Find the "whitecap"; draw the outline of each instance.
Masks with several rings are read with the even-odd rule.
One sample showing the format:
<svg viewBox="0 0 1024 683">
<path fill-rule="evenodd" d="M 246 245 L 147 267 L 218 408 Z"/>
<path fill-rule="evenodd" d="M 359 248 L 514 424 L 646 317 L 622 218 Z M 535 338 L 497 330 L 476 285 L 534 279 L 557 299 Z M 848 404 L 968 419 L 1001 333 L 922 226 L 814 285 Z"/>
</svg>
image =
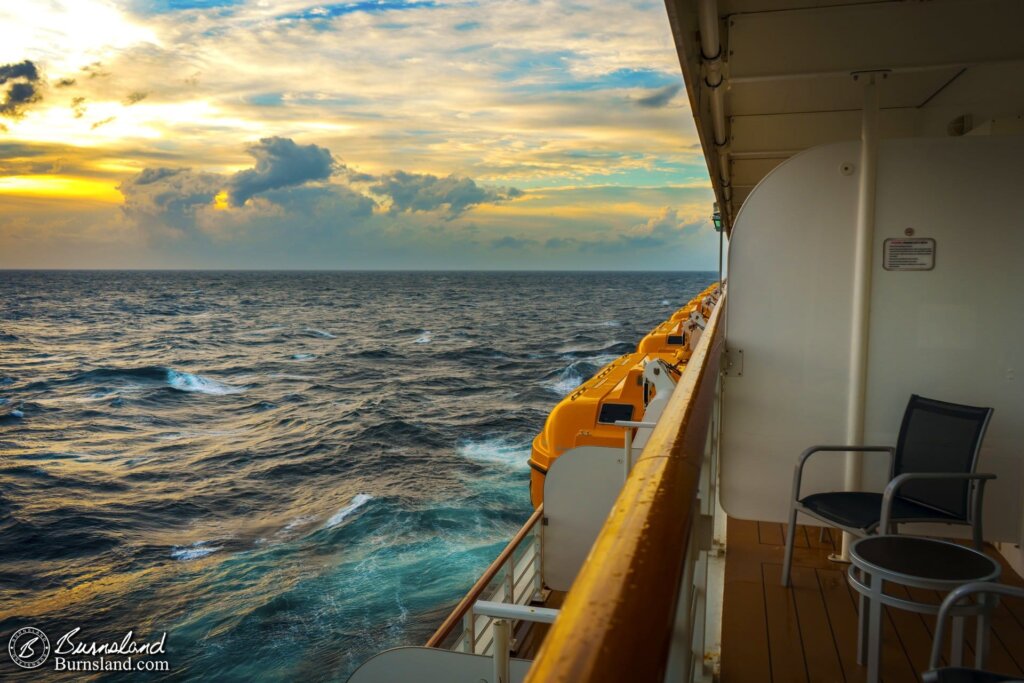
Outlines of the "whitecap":
<svg viewBox="0 0 1024 683">
<path fill-rule="evenodd" d="M 210 541 L 199 541 L 188 546 L 175 546 L 171 551 L 171 558 L 181 561 L 187 561 L 200 558 L 218 551 L 222 550 L 222 546 L 213 546 L 209 545 Z"/>
<path fill-rule="evenodd" d="M 604 321 L 601 325 L 605 327 L 621 327 L 621 322 L 614 320 Z"/>
<path fill-rule="evenodd" d="M 419 336 L 413 343 L 421 344 L 430 343 L 432 340 L 432 333 L 429 331 L 424 331 L 424 333 Z"/>
<path fill-rule="evenodd" d="M 292 520 L 281 529 L 279 533 L 289 532 L 300 526 L 307 524 L 313 520 L 313 517 L 307 516 L 301 516 Z"/>
<path fill-rule="evenodd" d="M 19 418 L 19 419 L 24 417 L 24 415 L 23 411 L 18 409 L 13 409 L 15 410 L 10 411 L 9 415 L 15 418 Z"/>
<path fill-rule="evenodd" d="M 348 505 L 341 509 L 336 513 L 325 523 L 324 528 L 333 528 L 342 522 L 354 512 L 372 499 L 371 495 L 360 493 L 353 497 L 352 501 Z"/>
<path fill-rule="evenodd" d="M 599 370 L 609 363 L 618 358 L 618 356 L 609 354 L 594 357 L 587 359 L 579 359 L 575 361 L 566 368 L 556 377 L 544 383 L 546 387 L 554 392 L 564 396 L 570 393 L 588 380 Z M 593 371 L 585 375 L 592 367 Z"/>
<path fill-rule="evenodd" d="M 218 395 L 232 394 L 243 392 L 246 388 L 229 385 L 198 375 L 172 370 L 167 370 L 167 382 L 171 387 L 180 391 L 204 393 Z"/>
<path fill-rule="evenodd" d="M 300 361 L 305 360 L 310 360 L 316 358 L 315 354 L 307 353 L 296 353 L 291 356 L 292 359 Z"/>
<path fill-rule="evenodd" d="M 666 299 L 663 299 L 661 303 L 661 305 L 666 306 L 671 304 L 670 300 Z"/>
<path fill-rule="evenodd" d="M 306 327 L 305 331 L 310 333 L 316 336 L 329 339 L 335 339 L 336 336 L 326 331 L 314 328 Z"/>
<path fill-rule="evenodd" d="M 499 437 L 482 441 L 467 441 L 459 445 L 458 452 L 462 457 L 479 462 L 502 464 L 504 465 L 525 467 L 531 451 L 530 446 L 515 442 L 503 437 Z"/>
</svg>

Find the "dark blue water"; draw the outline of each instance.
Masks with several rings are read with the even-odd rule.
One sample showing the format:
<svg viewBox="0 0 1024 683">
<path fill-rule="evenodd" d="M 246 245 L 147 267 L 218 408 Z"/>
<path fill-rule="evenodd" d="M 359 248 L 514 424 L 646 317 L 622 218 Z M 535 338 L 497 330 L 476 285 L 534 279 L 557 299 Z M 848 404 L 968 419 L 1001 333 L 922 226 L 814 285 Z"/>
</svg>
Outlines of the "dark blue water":
<svg viewBox="0 0 1024 683">
<path fill-rule="evenodd" d="M 16 672 L 5 651 L 11 631 L 30 624 L 57 635 L 79 626 L 95 640 L 166 631 L 172 679 L 343 681 L 368 655 L 399 644 L 421 644 L 529 514 L 527 455 L 530 442 L 555 402 L 604 363 L 633 348 L 639 338 L 713 280 L 712 273 L 350 273 L 0 272 L 0 679 Z M 49 665 L 25 678 L 55 677 Z"/>
</svg>

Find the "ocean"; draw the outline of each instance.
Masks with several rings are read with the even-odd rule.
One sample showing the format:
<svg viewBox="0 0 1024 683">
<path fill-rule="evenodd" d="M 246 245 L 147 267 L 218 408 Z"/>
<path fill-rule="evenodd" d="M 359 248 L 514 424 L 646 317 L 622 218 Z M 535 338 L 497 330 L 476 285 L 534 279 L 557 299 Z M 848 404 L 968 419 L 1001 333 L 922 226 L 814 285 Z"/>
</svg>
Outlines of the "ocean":
<svg viewBox="0 0 1024 683">
<path fill-rule="evenodd" d="M 633 349 L 641 337 L 716 278 L 714 273 L 368 272 L 0 272 L 0 647 L 18 627 L 35 626 L 52 637 L 80 626 L 80 640 L 119 640 L 129 630 L 144 638 L 165 632 L 169 673 L 147 675 L 146 680 L 343 681 L 370 655 L 392 646 L 422 644 L 529 515 L 529 445 L 557 401 L 607 362 Z M 81 679 L 81 674 L 18 670 L 4 652 L 0 657 L 0 678 Z"/>
</svg>

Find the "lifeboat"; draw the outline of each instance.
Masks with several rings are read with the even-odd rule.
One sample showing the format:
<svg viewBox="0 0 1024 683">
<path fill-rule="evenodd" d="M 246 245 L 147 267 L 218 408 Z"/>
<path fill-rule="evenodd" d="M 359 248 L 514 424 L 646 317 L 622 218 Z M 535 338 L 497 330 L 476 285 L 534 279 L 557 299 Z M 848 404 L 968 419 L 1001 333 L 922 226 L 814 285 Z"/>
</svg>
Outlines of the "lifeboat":
<svg viewBox="0 0 1024 683">
<path fill-rule="evenodd" d="M 585 447 L 624 450 L 626 429 L 633 430 L 635 448 L 641 449 L 650 432 L 615 424 L 621 421 L 656 422 L 684 366 L 696 345 L 707 318 L 721 292 L 717 283 L 702 292 L 644 337 L 635 353 L 625 355 L 611 362 L 567 396 L 551 411 L 542 430 L 534 440 L 529 464 L 531 468 L 531 499 L 535 508 L 543 501 L 545 476 L 556 459 L 574 449 Z"/>
</svg>

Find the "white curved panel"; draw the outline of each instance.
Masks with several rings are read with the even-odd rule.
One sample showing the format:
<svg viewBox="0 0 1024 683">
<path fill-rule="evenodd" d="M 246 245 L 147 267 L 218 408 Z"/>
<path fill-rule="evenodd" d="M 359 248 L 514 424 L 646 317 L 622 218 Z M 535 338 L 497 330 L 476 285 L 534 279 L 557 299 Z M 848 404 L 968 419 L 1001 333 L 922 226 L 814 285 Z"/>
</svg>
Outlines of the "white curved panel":
<svg viewBox="0 0 1024 683">
<path fill-rule="evenodd" d="M 983 449 L 980 469 L 1000 475 L 987 494 L 986 536 L 995 539 L 1020 541 L 1021 458 L 1024 439 L 1024 317 L 1024 210 L 1017 196 L 1024 185 L 1024 137 L 893 140 L 881 143 L 876 221 L 865 443 L 894 444 L 905 403 L 911 393 L 962 403 L 993 406 L 996 411 Z M 721 472 L 722 507 L 739 518 L 784 521 L 796 456 L 810 444 L 843 442 L 845 429 L 857 171 L 845 176 L 841 165 L 858 161 L 858 142 L 816 147 L 781 164 L 751 193 L 737 219 L 730 247 L 727 346 L 743 351 L 743 373 L 725 380 Z M 892 272 L 881 269 L 883 239 L 903 237 L 907 228 L 937 241 L 935 270 L 924 272 Z M 821 454 L 808 466 L 805 491 L 842 489 L 842 456 Z M 866 463 L 865 484 L 876 490 L 885 480 L 886 461 L 874 457 Z"/>
</svg>

